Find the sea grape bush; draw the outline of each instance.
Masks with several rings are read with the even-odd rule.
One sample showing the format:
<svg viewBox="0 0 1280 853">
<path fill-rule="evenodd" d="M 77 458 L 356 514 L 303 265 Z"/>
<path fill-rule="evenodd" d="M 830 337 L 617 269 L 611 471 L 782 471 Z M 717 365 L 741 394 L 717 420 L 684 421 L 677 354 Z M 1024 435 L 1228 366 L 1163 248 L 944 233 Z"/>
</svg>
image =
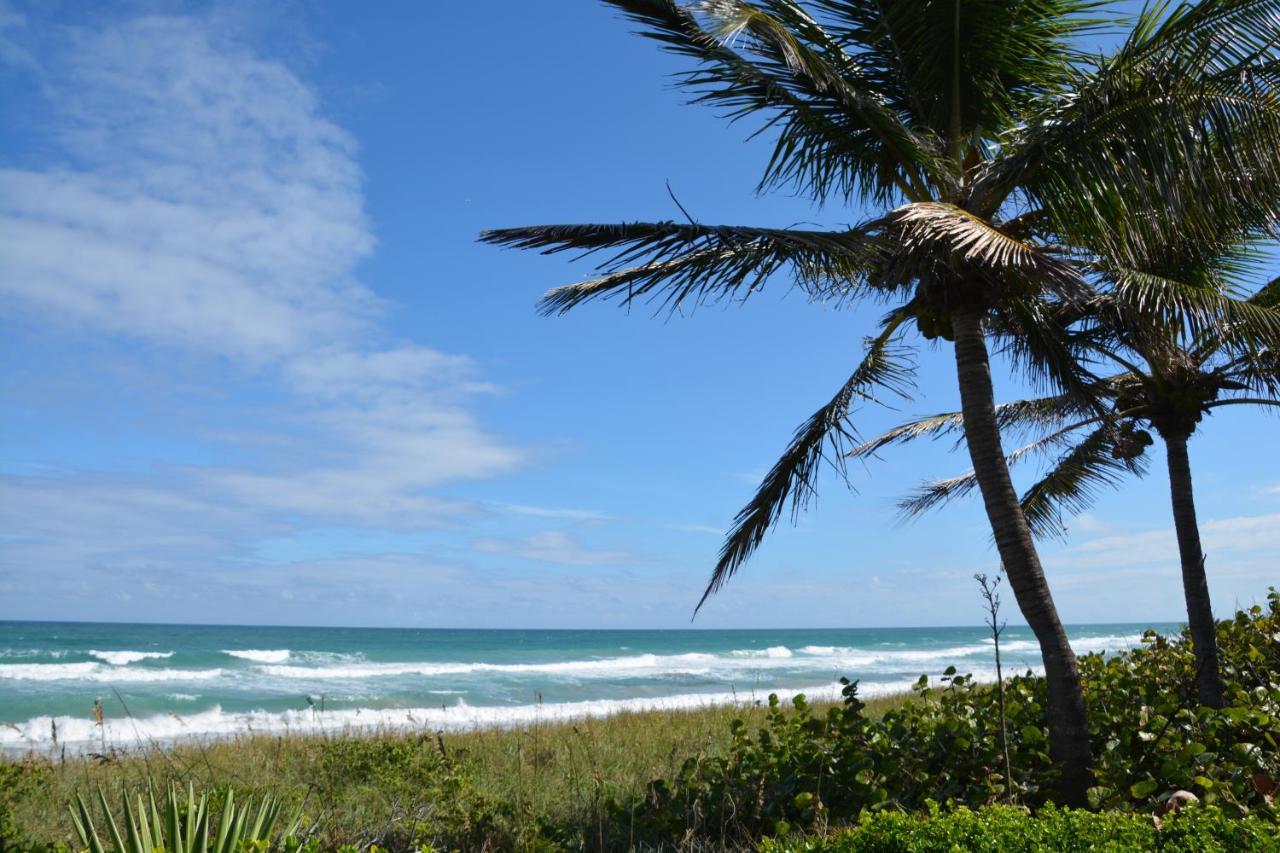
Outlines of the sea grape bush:
<svg viewBox="0 0 1280 853">
<path fill-rule="evenodd" d="M 1280 853 L 1280 835 L 1273 824 L 1251 815 L 1242 820 L 1212 806 L 1191 809 L 1157 826 L 1149 816 L 1127 813 L 1060 810 L 1050 805 L 1032 816 L 1018 807 L 995 805 L 973 811 L 963 807 L 944 813 L 935 806 L 926 813 L 878 812 L 864 814 L 855 827 L 826 836 L 776 841 L 766 839 L 759 848 L 762 853 L 904 853 L 908 851 L 963 850 L 972 853 L 1003 853 L 1013 850 L 1029 853 L 1129 853 L 1133 851 L 1159 851 L 1163 853 Z"/>
<path fill-rule="evenodd" d="M 754 735 L 736 721 L 730 748 L 722 754 L 691 757 L 674 778 L 653 782 L 638 818 L 652 836 L 688 833 L 732 841 L 799 830 L 819 832 L 867 812 L 919 810 L 934 802 L 979 807 L 1006 799 L 995 692 L 950 669 L 935 687 L 923 676 L 914 687 L 918 697 L 874 719 L 864 714 L 856 683 L 845 682 L 844 703 L 820 713 L 799 696 L 788 710 L 772 695 L 766 724 Z M 1096 781 L 1088 793 L 1091 807 L 1148 814 L 1172 790 L 1187 790 L 1230 815 L 1276 820 L 1275 788 L 1280 766 L 1280 594 L 1272 589 L 1264 606 L 1254 606 L 1217 626 L 1228 702 L 1221 710 L 1196 706 L 1195 660 L 1187 635 L 1169 640 L 1149 631 L 1139 648 L 1115 656 L 1089 655 L 1079 660 L 1089 704 Z M 1013 788 L 1018 804 L 1036 808 L 1051 802 L 1055 775 L 1044 724 L 1045 681 L 1029 673 L 1009 680 L 1007 690 Z"/>
</svg>

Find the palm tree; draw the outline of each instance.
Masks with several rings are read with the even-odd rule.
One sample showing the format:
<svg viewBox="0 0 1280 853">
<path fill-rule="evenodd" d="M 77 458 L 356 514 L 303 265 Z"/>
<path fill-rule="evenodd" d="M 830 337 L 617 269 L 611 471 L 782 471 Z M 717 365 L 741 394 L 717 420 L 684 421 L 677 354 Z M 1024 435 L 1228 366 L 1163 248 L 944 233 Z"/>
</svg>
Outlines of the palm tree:
<svg viewBox="0 0 1280 853">
<path fill-rule="evenodd" d="M 1092 307 L 1094 344 L 1090 347 L 1121 370 L 1096 382 L 1095 393 L 1105 411 L 1088 411 L 1064 394 L 997 406 L 997 417 L 1003 427 L 1026 429 L 1038 434 L 1033 442 L 1009 454 L 1010 463 L 1067 445 L 1050 470 L 1024 493 L 1021 507 L 1035 535 L 1058 536 L 1065 530 L 1061 517 L 1088 509 L 1101 486 L 1119 486 L 1125 474 L 1144 475 L 1146 450 L 1154 443 L 1148 429 L 1158 432 L 1164 443 L 1189 627 L 1197 664 L 1196 680 L 1199 703 L 1221 708 L 1223 695 L 1213 615 L 1194 501 L 1188 444 L 1206 414 L 1225 406 L 1248 405 L 1280 408 L 1280 277 L 1238 303 L 1227 294 L 1236 268 L 1225 255 L 1212 271 L 1183 267 L 1178 281 L 1168 277 L 1174 274 L 1110 270 L 1115 287 Z M 1162 289 L 1201 294 L 1196 300 L 1216 302 L 1220 310 L 1191 324 L 1162 323 L 1136 310 L 1155 275 L 1163 278 Z M 964 431 L 963 416 L 955 412 L 909 422 L 855 448 L 849 456 L 865 458 L 892 444 Z M 917 515 L 973 490 L 977 478 L 971 473 L 933 482 L 899 504 L 906 515 Z"/>
<path fill-rule="evenodd" d="M 812 298 L 842 303 L 872 297 L 896 303 L 847 382 L 805 422 L 728 533 L 702 601 L 731 578 L 790 504 L 799 513 L 814 495 L 814 476 L 824 458 L 837 464 L 856 432 L 850 417 L 879 387 L 906 394 L 912 374 L 901 348 L 913 325 L 925 338 L 953 340 L 967 443 L 1002 562 L 1021 611 L 1039 640 L 1046 672 L 1051 753 L 1062 769 L 1061 794 L 1068 803 L 1084 804 L 1090 761 L 1087 719 L 1078 673 L 1005 462 L 994 404 L 987 338 L 1006 346 L 1018 366 L 1085 400 L 1090 382 L 1070 341 L 1057 334 L 1045 307 L 1080 303 L 1094 292 L 1073 261 L 1071 248 L 1085 239 L 1117 258 L 1138 256 L 1163 212 L 1207 192 L 1239 197 L 1245 209 L 1253 186 L 1273 180 L 1280 169 L 1271 155 L 1280 125 L 1270 98 L 1273 22 L 1280 0 L 1221 0 L 1144 12 L 1124 44 L 1109 56 L 1088 57 L 1072 45 L 1096 25 L 1094 0 L 886 0 L 876 3 L 853 0 L 711 0 L 688 7 L 669 0 L 609 0 L 663 47 L 696 63 L 679 84 L 733 119 L 756 118 L 775 140 L 760 190 L 790 186 L 821 204 L 836 203 L 872 214 L 853 227 L 830 230 L 783 229 L 676 222 L 535 226 L 484 232 L 485 242 L 545 252 L 609 252 L 594 279 L 549 291 L 541 308 L 555 315 L 592 300 L 653 301 L 670 309 L 748 297 L 782 269 Z M 1230 158 L 1205 157 L 1201 143 L 1206 135 L 1226 140 Z M 1189 215 L 1191 226 L 1209 232 L 1219 223 Z"/>
</svg>

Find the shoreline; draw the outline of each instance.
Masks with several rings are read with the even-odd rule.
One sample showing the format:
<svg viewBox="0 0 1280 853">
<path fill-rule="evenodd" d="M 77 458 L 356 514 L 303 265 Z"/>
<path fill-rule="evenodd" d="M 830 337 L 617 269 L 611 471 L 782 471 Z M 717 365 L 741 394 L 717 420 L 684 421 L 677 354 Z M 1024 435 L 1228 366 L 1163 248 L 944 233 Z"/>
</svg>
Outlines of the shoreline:
<svg viewBox="0 0 1280 853">
<path fill-rule="evenodd" d="M 565 725 L 587 720 L 609 720 L 620 715 L 688 713 L 733 709 L 743 710 L 767 706 L 768 697 L 775 693 L 786 706 L 799 694 L 816 705 L 840 702 L 842 685 L 837 682 L 797 688 L 752 688 L 745 690 L 508 706 L 470 706 L 461 701 L 451 706 L 372 709 L 365 708 L 320 710 L 225 712 L 219 707 L 184 716 L 173 712 L 140 718 L 130 716 L 105 719 L 101 731 L 92 719 L 40 716 L 20 724 L 6 722 L 0 730 L 0 757 L 12 759 L 30 755 L 72 758 L 104 753 L 141 754 L 150 749 L 167 750 L 203 746 L 245 738 L 337 737 L 366 738 L 440 732 L 450 734 L 506 731 L 534 726 Z M 911 695 L 909 682 L 859 684 L 859 697 L 864 700 L 880 700 Z M 56 742 L 52 738 L 54 721 L 60 734 Z"/>
</svg>

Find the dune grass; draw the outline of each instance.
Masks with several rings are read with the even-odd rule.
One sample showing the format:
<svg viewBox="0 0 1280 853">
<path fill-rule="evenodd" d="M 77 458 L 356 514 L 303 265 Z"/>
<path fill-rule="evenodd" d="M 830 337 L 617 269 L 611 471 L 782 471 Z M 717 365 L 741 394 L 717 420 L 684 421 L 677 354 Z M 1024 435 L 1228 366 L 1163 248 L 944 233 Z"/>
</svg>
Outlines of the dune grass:
<svg viewBox="0 0 1280 853">
<path fill-rule="evenodd" d="M 755 704 L 676 711 L 626 712 L 603 718 L 447 734 L 432 731 L 269 736 L 254 735 L 113 754 L 105 761 L 84 756 L 55 761 L 33 755 L 16 765 L 10 757 L 8 807 L 27 844 L 72 843 L 74 830 L 66 805 L 76 793 L 103 789 L 110 803 L 119 802 L 121 792 L 193 782 L 199 790 L 235 789 L 237 796 L 273 794 L 303 813 L 325 849 L 392 837 L 447 808 L 499 815 L 503 833 L 519 833 L 522 826 L 561 826 L 586 836 L 605 813 L 604 803 L 640 796 L 653 779 L 673 776 L 690 756 L 714 754 L 728 744 L 731 720 L 742 719 L 752 730 L 764 723 L 765 709 Z M 878 714 L 912 699 L 909 694 L 869 700 L 869 710 Z M 442 764 L 455 772 L 441 776 Z"/>
</svg>

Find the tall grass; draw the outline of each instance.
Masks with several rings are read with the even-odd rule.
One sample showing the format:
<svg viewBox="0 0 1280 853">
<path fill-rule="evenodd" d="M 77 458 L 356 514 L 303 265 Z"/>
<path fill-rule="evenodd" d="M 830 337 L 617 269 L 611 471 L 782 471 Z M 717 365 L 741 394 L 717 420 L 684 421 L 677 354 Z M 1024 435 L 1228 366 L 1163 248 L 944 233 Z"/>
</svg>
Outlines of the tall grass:
<svg viewBox="0 0 1280 853">
<path fill-rule="evenodd" d="M 8 796 L 12 817 L 30 843 L 78 843 L 67 805 L 77 793 L 102 790 L 110 804 L 141 790 L 193 785 L 199 790 L 234 791 L 236 798 L 272 796 L 304 815 L 303 829 L 319 838 L 323 848 L 401 838 L 422 822 L 450 820 L 446 809 L 490 810 L 499 824 L 485 831 L 508 839 L 536 826 L 563 826 L 589 844 L 591 836 L 602 834 L 607 804 L 642 795 L 653 779 L 673 776 L 690 756 L 715 754 L 728 744 L 731 720 L 741 719 L 753 730 L 764 722 L 765 708 L 753 705 L 677 711 L 622 712 L 611 717 L 451 734 L 363 731 L 320 735 L 251 735 L 110 754 L 105 761 L 83 756 L 59 761 L 31 755 L 22 763 Z M 871 710 L 881 712 L 910 699 L 904 696 L 870 700 Z"/>
</svg>

